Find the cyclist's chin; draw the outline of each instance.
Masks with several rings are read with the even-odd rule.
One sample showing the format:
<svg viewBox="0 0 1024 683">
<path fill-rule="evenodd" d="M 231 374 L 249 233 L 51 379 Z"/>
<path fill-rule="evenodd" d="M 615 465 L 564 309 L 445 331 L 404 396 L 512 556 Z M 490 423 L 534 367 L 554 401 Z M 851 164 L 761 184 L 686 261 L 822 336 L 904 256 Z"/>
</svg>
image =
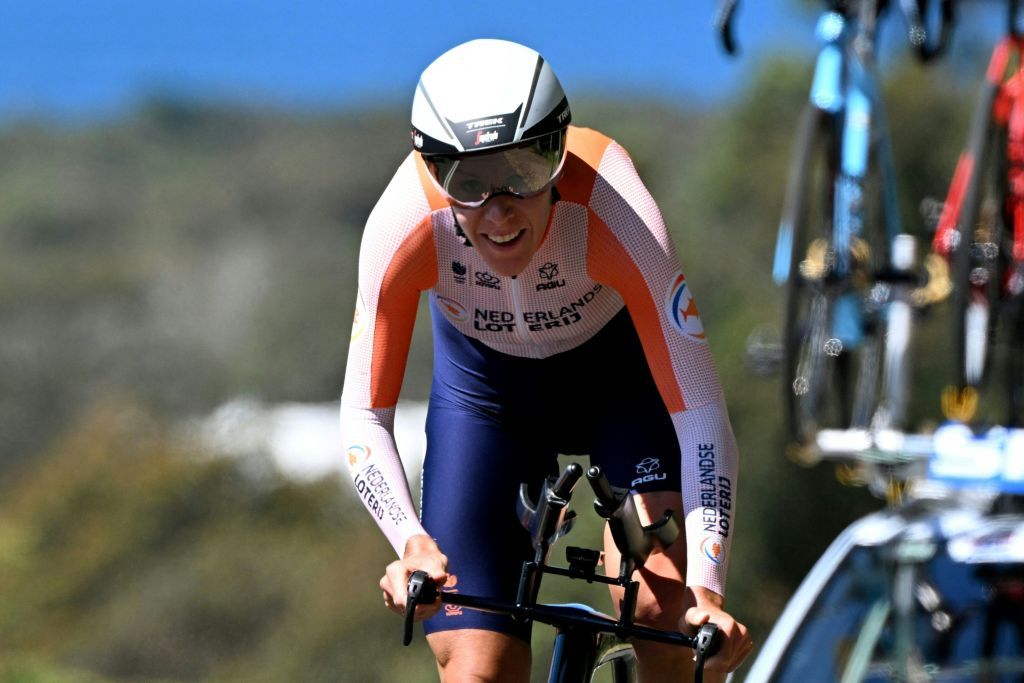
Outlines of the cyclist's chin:
<svg viewBox="0 0 1024 683">
<path fill-rule="evenodd" d="M 523 272 L 529 264 L 534 252 L 532 242 L 523 235 L 513 243 L 505 244 L 495 244 L 485 237 L 477 242 L 479 253 L 487 265 L 495 274 L 506 277 L 514 277 Z"/>
</svg>

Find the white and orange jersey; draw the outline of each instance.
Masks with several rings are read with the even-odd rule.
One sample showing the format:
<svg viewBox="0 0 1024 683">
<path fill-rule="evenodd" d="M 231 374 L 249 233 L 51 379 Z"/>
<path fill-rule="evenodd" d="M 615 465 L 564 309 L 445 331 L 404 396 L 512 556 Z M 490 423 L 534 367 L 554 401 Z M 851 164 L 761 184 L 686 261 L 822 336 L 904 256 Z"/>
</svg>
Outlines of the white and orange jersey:
<svg viewBox="0 0 1024 683">
<path fill-rule="evenodd" d="M 355 484 L 366 505 L 400 555 L 410 535 L 425 533 L 418 520 L 393 438 L 393 421 L 421 291 L 428 291 L 449 322 L 461 332 L 502 353 L 529 358 L 543 358 L 575 348 L 591 338 L 625 306 L 639 334 L 647 361 L 675 428 L 681 450 L 683 502 L 688 549 L 687 583 L 723 593 L 734 516 L 737 452 L 719 382 L 696 304 L 659 211 L 622 146 L 596 131 L 570 127 L 568 153 L 546 235 L 527 268 L 515 278 L 495 275 L 461 235 L 449 206 L 432 181 L 419 154 L 412 153 L 401 166 L 368 219 L 360 253 L 358 297 L 341 406 L 343 440 Z"/>
</svg>

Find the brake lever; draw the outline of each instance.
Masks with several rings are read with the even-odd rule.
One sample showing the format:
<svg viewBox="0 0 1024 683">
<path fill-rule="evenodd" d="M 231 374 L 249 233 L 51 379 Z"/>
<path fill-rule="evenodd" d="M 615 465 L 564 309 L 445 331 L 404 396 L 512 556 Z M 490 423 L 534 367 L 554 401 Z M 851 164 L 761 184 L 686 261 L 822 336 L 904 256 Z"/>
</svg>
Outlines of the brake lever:
<svg viewBox="0 0 1024 683">
<path fill-rule="evenodd" d="M 433 603 L 438 595 L 437 589 L 425 571 L 417 570 L 410 576 L 407 587 L 407 598 L 404 615 L 403 645 L 407 646 L 412 642 L 416 605 Z"/>
<path fill-rule="evenodd" d="M 721 635 L 716 624 L 709 622 L 702 625 L 694 638 L 694 643 L 693 647 L 696 656 L 695 671 L 695 683 L 702 683 L 705 660 L 715 654 L 721 646 Z"/>
</svg>

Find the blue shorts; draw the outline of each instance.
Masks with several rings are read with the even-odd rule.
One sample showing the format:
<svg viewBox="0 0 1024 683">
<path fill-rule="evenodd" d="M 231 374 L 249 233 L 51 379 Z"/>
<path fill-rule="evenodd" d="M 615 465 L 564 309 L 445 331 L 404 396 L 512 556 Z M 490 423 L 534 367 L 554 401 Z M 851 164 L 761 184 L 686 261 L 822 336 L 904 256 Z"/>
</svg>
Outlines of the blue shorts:
<svg viewBox="0 0 1024 683">
<path fill-rule="evenodd" d="M 624 309 L 591 340 L 572 350 L 543 359 L 522 358 L 500 353 L 458 332 L 432 304 L 434 343 L 434 374 L 426 426 L 427 444 L 422 483 L 422 521 L 449 559 L 450 588 L 469 594 L 514 600 L 523 561 L 534 557 L 528 536 L 516 516 L 515 504 L 521 481 L 537 487 L 544 477 L 558 472 L 557 454 L 590 455 L 590 462 L 601 466 L 613 485 L 643 492 L 661 490 L 680 491 L 680 454 L 674 428 L 650 372 L 631 319 Z M 426 632 L 472 628 L 509 633 L 529 641 L 530 628 L 507 617 L 449 606 L 424 624 Z"/>
</svg>

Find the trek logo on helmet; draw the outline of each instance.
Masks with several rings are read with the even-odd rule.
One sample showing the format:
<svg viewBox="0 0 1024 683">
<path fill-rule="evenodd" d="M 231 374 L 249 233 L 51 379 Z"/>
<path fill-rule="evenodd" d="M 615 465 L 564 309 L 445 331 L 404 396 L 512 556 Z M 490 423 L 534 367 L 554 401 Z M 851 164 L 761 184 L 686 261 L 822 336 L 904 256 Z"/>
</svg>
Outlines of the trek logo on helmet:
<svg viewBox="0 0 1024 683">
<path fill-rule="evenodd" d="M 459 122 L 449 121 L 449 125 L 458 138 L 464 149 L 470 149 L 482 146 L 504 145 L 515 141 L 515 134 L 522 110 L 522 104 L 513 113 L 501 114 Z"/>
<path fill-rule="evenodd" d="M 503 126 L 503 117 L 495 117 L 474 121 L 466 122 L 467 130 L 474 130 L 480 128 L 485 128 L 499 126 Z"/>
</svg>

